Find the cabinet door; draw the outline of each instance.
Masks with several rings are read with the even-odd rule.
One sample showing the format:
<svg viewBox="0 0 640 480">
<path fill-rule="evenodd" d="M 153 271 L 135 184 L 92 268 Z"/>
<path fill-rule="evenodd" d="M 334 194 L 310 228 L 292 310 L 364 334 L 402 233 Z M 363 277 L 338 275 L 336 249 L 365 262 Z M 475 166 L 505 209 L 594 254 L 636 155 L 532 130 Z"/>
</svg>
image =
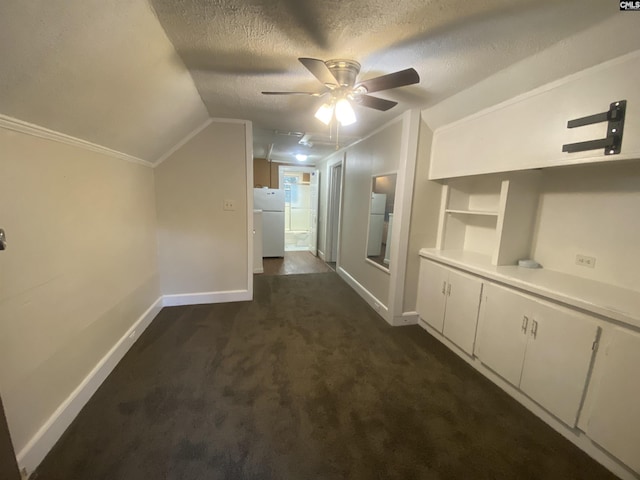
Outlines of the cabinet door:
<svg viewBox="0 0 640 480">
<path fill-rule="evenodd" d="M 418 288 L 417 311 L 420 317 L 442 334 L 445 310 L 446 291 L 448 275 L 449 270 L 433 262 L 421 258 Z"/>
<path fill-rule="evenodd" d="M 449 284 L 447 288 L 447 298 L 443 334 L 459 347 L 472 356 L 475 339 L 482 282 L 479 278 L 451 270 L 449 274 Z"/>
<path fill-rule="evenodd" d="M 640 473 L 640 377 L 637 370 L 640 365 L 640 335 L 625 329 L 617 328 L 612 331 L 607 345 L 602 345 L 597 358 L 598 363 L 602 362 L 601 374 L 596 389 L 586 432 L 588 436 L 634 470 Z"/>
<path fill-rule="evenodd" d="M 521 390 L 546 409 L 568 425 L 574 427 L 585 390 L 586 382 L 593 354 L 593 345 L 597 338 L 599 327 L 591 317 L 559 306 L 540 301 L 531 313 L 529 329 L 529 340 L 527 345 L 520 386 Z"/>
<path fill-rule="evenodd" d="M 532 302 L 529 298 L 505 288 L 489 283 L 485 283 L 483 289 L 483 301 L 477 335 L 475 353 L 478 358 L 487 366 L 516 387 L 519 386 L 527 339 L 526 333 L 529 321 L 523 312 L 531 310 Z"/>
</svg>

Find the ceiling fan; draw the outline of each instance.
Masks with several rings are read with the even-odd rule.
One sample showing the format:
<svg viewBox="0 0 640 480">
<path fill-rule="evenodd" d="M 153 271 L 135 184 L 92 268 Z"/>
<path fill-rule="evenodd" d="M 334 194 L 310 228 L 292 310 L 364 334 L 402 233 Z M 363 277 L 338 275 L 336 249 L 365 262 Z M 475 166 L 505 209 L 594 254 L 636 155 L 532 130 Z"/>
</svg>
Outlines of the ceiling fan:
<svg viewBox="0 0 640 480">
<path fill-rule="evenodd" d="M 356 83 L 356 78 L 362 66 L 357 62 L 352 60 L 340 59 L 324 61 L 312 58 L 298 58 L 300 62 L 323 84 L 324 89 L 318 92 L 283 92 L 263 91 L 262 94 L 269 95 L 305 95 L 319 97 L 330 95 L 330 100 L 319 108 L 315 115 L 319 120 L 328 125 L 332 119 L 334 114 L 342 126 L 353 124 L 356 120 L 355 113 L 350 103 L 352 101 L 362 106 L 382 111 L 386 111 L 396 106 L 397 102 L 369 95 L 369 93 L 381 91 L 418 83 L 421 79 L 415 69 L 410 68 Z"/>
</svg>

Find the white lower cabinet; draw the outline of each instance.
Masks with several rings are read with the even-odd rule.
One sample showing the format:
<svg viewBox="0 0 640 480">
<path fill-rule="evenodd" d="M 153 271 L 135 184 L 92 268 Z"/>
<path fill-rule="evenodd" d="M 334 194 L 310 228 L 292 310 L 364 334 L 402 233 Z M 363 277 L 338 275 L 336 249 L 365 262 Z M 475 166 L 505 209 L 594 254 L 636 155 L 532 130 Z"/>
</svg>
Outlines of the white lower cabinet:
<svg viewBox="0 0 640 480">
<path fill-rule="evenodd" d="M 468 354 L 473 355 L 479 305 L 482 288 L 482 281 L 477 277 L 454 270 L 426 260 L 421 259 L 417 306 L 417 311 L 421 318 Z"/>
<path fill-rule="evenodd" d="M 640 365 L 640 335 L 627 329 L 614 328 L 605 346 L 604 343 L 598 355 L 599 379 L 595 381 L 593 400 L 588 416 L 586 432 L 589 437 L 621 460 L 636 472 L 640 472 L 640 377 L 637 372 Z"/>
<path fill-rule="evenodd" d="M 592 317 L 492 283 L 484 283 L 483 302 L 480 314 L 475 354 L 484 364 L 511 383 L 559 419 L 571 427 L 575 426 L 585 390 L 587 378 L 600 328 Z"/>
</svg>

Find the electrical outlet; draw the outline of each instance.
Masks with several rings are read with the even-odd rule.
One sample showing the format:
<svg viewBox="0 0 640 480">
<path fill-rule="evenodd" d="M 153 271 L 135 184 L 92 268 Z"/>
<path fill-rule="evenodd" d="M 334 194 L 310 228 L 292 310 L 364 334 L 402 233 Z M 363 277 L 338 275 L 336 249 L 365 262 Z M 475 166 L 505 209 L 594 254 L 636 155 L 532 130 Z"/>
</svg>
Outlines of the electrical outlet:
<svg viewBox="0 0 640 480">
<path fill-rule="evenodd" d="M 582 266 L 590 268 L 594 268 L 595 267 L 596 259 L 595 257 L 585 256 L 586 255 L 577 254 L 576 257 L 576 264 Z"/>
<path fill-rule="evenodd" d="M 235 202 L 234 200 L 226 199 L 224 200 L 223 201 L 223 210 L 228 211 L 235 211 Z"/>
</svg>

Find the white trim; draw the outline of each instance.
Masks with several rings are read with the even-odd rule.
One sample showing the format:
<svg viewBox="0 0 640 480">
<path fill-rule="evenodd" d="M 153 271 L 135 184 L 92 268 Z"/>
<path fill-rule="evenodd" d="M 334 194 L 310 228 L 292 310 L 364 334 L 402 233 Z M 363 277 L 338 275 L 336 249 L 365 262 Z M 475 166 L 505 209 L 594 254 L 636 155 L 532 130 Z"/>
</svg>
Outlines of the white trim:
<svg viewBox="0 0 640 480">
<path fill-rule="evenodd" d="M 326 214 L 324 217 L 324 228 L 325 236 L 324 243 L 327 253 L 326 255 L 329 259 L 337 262 L 340 239 L 340 221 L 342 198 L 342 194 L 344 171 L 344 162 L 346 153 L 334 159 L 328 160 L 325 165 L 326 173 L 328 179 L 326 200 Z M 340 177 L 340 185 L 336 187 L 334 180 L 334 172 L 339 167 L 341 168 Z M 340 188 L 340 194 L 337 200 L 337 205 L 334 205 L 333 193 L 335 188 Z M 337 239 L 336 252 L 333 251 L 333 239 L 334 229 L 336 230 Z M 333 222 L 335 212 L 337 215 L 336 222 Z"/>
<path fill-rule="evenodd" d="M 252 290 L 231 290 L 227 291 L 190 293 L 163 295 L 163 307 L 190 305 L 210 304 L 231 302 L 246 301 L 252 300 Z"/>
<path fill-rule="evenodd" d="M 488 368 L 476 357 L 472 357 L 463 351 L 423 320 L 419 319 L 417 324 L 475 369 L 513 398 L 544 422 L 564 437 L 623 480 L 638 480 L 636 474 L 590 440 L 585 433 L 577 428 L 570 428 L 548 412 L 516 388 Z"/>
<path fill-rule="evenodd" d="M 153 164 L 154 168 L 160 165 L 178 150 L 192 139 L 206 128 L 213 123 L 213 119 L 209 118 L 204 123 L 197 127 L 189 133 L 181 140 L 178 142 L 165 153 L 158 158 Z"/>
<path fill-rule="evenodd" d="M 253 168 L 253 130 L 251 121 L 243 121 L 245 128 L 246 182 L 246 201 L 247 209 L 246 213 L 247 219 L 247 288 L 248 296 L 243 300 L 253 300 L 253 276 L 255 267 L 253 262 L 254 230 L 253 220 L 254 202 L 254 192 L 253 187 L 254 183 Z M 262 274 L 263 270 L 263 263 L 261 262 L 257 268 Z M 236 123 L 235 121 L 229 123 Z"/>
<path fill-rule="evenodd" d="M 325 253 L 323 251 L 319 250 L 318 251 L 318 256 L 321 260 L 326 261 Z"/>
<path fill-rule="evenodd" d="M 419 110 L 411 110 L 404 113 L 402 117 L 403 121 L 402 129 L 401 146 L 396 184 L 396 200 L 394 206 L 394 223 L 391 235 L 391 246 L 389 296 L 388 304 L 393 325 L 395 317 L 401 316 L 403 312 L 405 285 L 409 244 L 411 216 L 419 135 L 420 115 Z"/>
<path fill-rule="evenodd" d="M 21 470 L 25 468 L 28 475 L 34 471 L 88 401 L 111 372 L 160 311 L 162 307 L 162 297 L 159 297 L 134 323 L 107 353 L 100 360 L 83 380 L 55 411 L 17 455 L 18 464 Z"/>
<path fill-rule="evenodd" d="M 372 260 L 368 257 L 366 255 L 366 250 L 365 252 L 365 262 L 376 268 L 389 275 L 390 275 L 390 270 L 388 266 L 382 265 Z M 367 238 L 367 242 L 368 244 L 368 240 Z M 369 225 L 368 230 L 370 227 Z"/>
<path fill-rule="evenodd" d="M 352 288 L 386 321 L 391 324 L 388 318 L 388 308 L 361 284 L 345 270 L 342 267 L 338 266 L 336 270 L 339 276 Z"/>
<path fill-rule="evenodd" d="M 414 311 L 404 312 L 401 315 L 393 317 L 393 326 L 417 325 L 419 322 L 419 317 L 418 313 Z"/>
<path fill-rule="evenodd" d="M 149 167 L 153 167 L 152 163 L 137 157 L 121 152 L 56 131 L 52 130 L 14 118 L 0 114 L 0 128 L 44 139 L 53 141 L 87 150 L 106 155 L 119 159 Z"/>
</svg>

